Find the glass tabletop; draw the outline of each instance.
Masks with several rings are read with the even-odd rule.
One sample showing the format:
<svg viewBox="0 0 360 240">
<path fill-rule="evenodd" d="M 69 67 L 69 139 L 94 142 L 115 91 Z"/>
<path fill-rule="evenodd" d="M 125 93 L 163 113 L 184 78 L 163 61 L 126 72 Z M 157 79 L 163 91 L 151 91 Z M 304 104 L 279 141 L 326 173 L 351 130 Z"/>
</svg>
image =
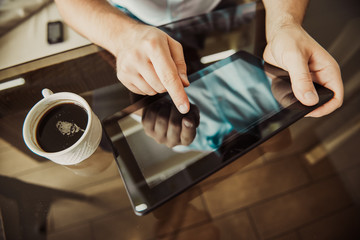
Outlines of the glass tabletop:
<svg viewBox="0 0 360 240">
<path fill-rule="evenodd" d="M 26 146 L 22 138 L 22 125 L 26 115 L 32 106 L 42 98 L 41 89 L 48 88 L 55 92 L 67 91 L 76 93 L 84 97 L 101 120 L 143 97 L 131 93 L 117 80 L 114 57 L 102 49 L 92 45 L 6 69 L 0 70 L 0 84 L 12 82 L 16 87 L 0 90 L 0 236 L 6 239 L 239 239 L 308 239 L 315 236 L 319 239 L 354 239 L 359 236 L 360 172 L 359 147 L 360 137 L 360 84 L 358 64 L 360 59 L 358 22 L 360 17 L 356 1 L 347 0 L 348 4 L 319 0 L 310 3 L 304 23 L 305 29 L 336 58 L 341 68 L 345 87 L 345 99 L 342 107 L 328 116 L 317 119 L 304 118 L 206 179 L 147 215 L 140 217 L 134 214 L 110 147 L 103 141 L 92 156 L 80 164 L 70 167 L 62 166 L 33 154 Z M 231 14 L 214 13 L 207 22 L 194 17 L 192 24 L 208 25 L 215 14 L 221 14 L 223 21 L 219 26 L 213 25 L 215 33 L 206 35 L 199 30 L 196 38 L 189 35 L 171 36 L 188 44 L 183 43 L 189 74 L 219 59 L 217 53 L 222 53 L 221 59 L 230 54 L 229 50 L 244 50 L 260 57 L 265 46 L 264 31 L 264 13 L 260 4 L 251 4 L 232 7 L 232 14 L 245 16 L 241 22 L 234 22 Z M 246 15 L 250 9 L 257 10 L 255 15 Z"/>
</svg>

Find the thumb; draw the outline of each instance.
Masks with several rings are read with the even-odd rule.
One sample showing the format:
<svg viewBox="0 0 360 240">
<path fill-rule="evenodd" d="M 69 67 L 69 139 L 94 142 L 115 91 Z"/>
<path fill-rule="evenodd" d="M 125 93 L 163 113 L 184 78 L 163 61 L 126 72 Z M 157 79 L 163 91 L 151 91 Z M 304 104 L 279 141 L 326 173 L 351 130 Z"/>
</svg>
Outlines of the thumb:
<svg viewBox="0 0 360 240">
<path fill-rule="evenodd" d="M 283 64 L 285 69 L 289 72 L 292 88 L 295 96 L 301 103 L 305 105 L 310 106 L 317 104 L 319 100 L 319 98 L 314 86 L 308 65 L 308 58 L 304 57 L 299 53 L 292 57 L 284 60 Z"/>
</svg>

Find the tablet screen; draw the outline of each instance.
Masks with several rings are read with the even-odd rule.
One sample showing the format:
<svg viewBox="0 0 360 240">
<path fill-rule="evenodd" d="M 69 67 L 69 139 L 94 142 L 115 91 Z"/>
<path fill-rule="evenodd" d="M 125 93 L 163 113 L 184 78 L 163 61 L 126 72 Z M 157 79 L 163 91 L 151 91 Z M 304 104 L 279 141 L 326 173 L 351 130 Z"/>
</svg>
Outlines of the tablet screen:
<svg viewBox="0 0 360 240">
<path fill-rule="evenodd" d="M 288 105 L 288 103 L 281 104 L 277 102 L 271 91 L 272 80 L 262 71 L 261 60 L 250 63 L 242 59 L 248 55 L 242 52 L 208 67 L 190 76 L 191 85 L 185 89 L 191 105 L 189 114 L 181 115 L 176 109 L 169 96 L 165 96 L 132 113 L 125 117 L 118 120 L 118 124 L 127 140 L 129 147 L 137 162 L 147 184 L 152 187 L 185 168 L 190 164 L 211 152 L 217 152 L 226 139 L 233 138 L 240 134 L 249 133 L 249 129 L 256 126 L 259 122 L 272 116 Z M 133 122 L 134 126 L 138 126 L 136 132 L 127 130 L 129 122 Z"/>
<path fill-rule="evenodd" d="M 146 213 L 218 170 L 293 123 L 320 105 L 332 98 L 332 91 L 316 85 L 320 100 L 318 105 L 310 107 L 305 107 L 297 101 L 292 92 L 288 75 L 283 71 L 267 64 L 247 52 L 241 51 L 229 57 L 207 67 L 189 76 L 190 86 L 185 89 L 191 105 L 189 113 L 184 116 L 178 112 L 167 94 L 146 98 L 113 115 L 103 122 L 104 128 L 112 144 L 118 165 L 136 213 L 140 215 Z"/>
</svg>

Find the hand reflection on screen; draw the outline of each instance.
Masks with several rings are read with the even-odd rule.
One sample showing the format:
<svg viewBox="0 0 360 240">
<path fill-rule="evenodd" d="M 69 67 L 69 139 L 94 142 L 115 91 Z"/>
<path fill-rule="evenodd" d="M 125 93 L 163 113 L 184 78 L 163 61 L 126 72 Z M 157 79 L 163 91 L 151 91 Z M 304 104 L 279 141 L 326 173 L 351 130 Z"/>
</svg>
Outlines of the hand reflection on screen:
<svg viewBox="0 0 360 240">
<path fill-rule="evenodd" d="M 265 72 L 267 76 L 271 79 L 272 79 L 271 90 L 274 97 L 283 107 L 285 107 L 289 106 L 297 101 L 297 100 L 292 90 L 289 76 L 287 72 L 281 69 L 269 64 L 265 62 L 264 67 Z"/>
<path fill-rule="evenodd" d="M 163 144 L 170 148 L 178 145 L 182 145 L 187 146 L 191 144 L 194 139 L 196 135 L 196 128 L 198 127 L 200 115 L 199 114 L 199 109 L 195 105 L 191 104 L 190 109 L 188 113 L 184 115 L 178 112 L 176 108 L 169 99 L 165 99 L 151 105 L 144 109 L 142 117 L 142 123 L 146 134 L 154 139 L 158 143 Z"/>
</svg>

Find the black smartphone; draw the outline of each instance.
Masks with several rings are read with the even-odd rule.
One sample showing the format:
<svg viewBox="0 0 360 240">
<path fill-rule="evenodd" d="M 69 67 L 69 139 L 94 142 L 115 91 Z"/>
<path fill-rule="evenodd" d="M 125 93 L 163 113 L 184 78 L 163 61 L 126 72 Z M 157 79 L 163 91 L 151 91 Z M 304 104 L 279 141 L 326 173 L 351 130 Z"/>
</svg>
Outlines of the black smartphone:
<svg viewBox="0 0 360 240">
<path fill-rule="evenodd" d="M 47 27 L 47 40 L 49 44 L 53 44 L 62 42 L 64 41 L 63 28 L 63 23 L 60 21 L 55 21 L 53 22 L 48 22 Z"/>
</svg>

